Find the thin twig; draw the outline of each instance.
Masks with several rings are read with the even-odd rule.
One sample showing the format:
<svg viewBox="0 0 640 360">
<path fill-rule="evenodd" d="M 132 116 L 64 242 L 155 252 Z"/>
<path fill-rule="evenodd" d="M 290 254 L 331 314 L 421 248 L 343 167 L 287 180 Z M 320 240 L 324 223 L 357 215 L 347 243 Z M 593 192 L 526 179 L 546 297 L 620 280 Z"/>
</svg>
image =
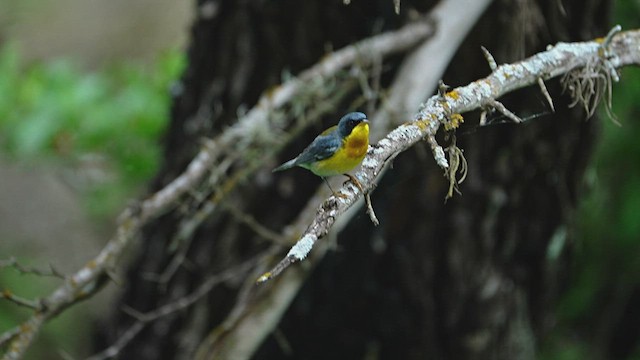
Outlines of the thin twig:
<svg viewBox="0 0 640 360">
<path fill-rule="evenodd" d="M 350 179 L 351 183 L 355 185 L 364 196 L 367 209 L 366 211 L 369 216 L 372 223 L 376 226 L 380 224 L 378 219 L 373 209 L 370 197 L 370 191 L 365 193 L 364 189 L 358 180 L 354 176 L 347 173 L 346 176 Z"/>
<path fill-rule="evenodd" d="M 284 245 L 288 244 L 283 235 L 279 234 L 263 225 L 256 220 L 253 216 L 242 211 L 235 206 L 227 202 L 223 202 L 223 207 L 235 218 L 240 222 L 244 224 L 248 227 L 258 235 L 264 239 L 268 240 L 277 244 Z"/>
<path fill-rule="evenodd" d="M 85 359 L 88 360 L 101 360 L 110 359 L 117 356 L 129 343 L 132 340 L 144 329 L 147 323 L 141 321 L 137 321 L 131 326 L 110 346 L 101 352 L 93 355 Z"/>
<path fill-rule="evenodd" d="M 6 289 L 0 292 L 0 297 L 17 305 L 28 308 L 38 311 L 42 309 L 42 305 L 40 301 L 36 300 L 31 300 L 18 296 Z"/>
<path fill-rule="evenodd" d="M 156 309 L 146 313 L 141 313 L 134 309 L 123 306 L 123 311 L 137 320 L 126 330 L 121 335 L 113 344 L 104 350 L 87 358 L 86 360 L 103 360 L 112 358 L 118 356 L 121 352 L 149 323 L 179 311 L 183 310 L 192 305 L 203 297 L 208 293 L 217 285 L 225 281 L 241 276 L 244 274 L 259 261 L 259 257 L 254 257 L 238 265 L 228 269 L 218 274 L 211 276 L 194 291 L 187 295 L 174 300 Z"/>
<path fill-rule="evenodd" d="M 51 277 L 55 277 L 59 278 L 64 279 L 64 275 L 58 271 L 50 264 L 48 270 L 44 270 L 33 267 L 24 266 L 19 263 L 15 257 L 11 257 L 6 260 L 0 260 L 0 268 L 11 267 L 13 268 L 22 274 L 30 274 L 40 276 Z"/>
<path fill-rule="evenodd" d="M 487 99 L 486 103 L 494 108 L 499 112 L 516 123 L 520 123 L 524 121 L 523 120 L 505 107 L 502 103 L 494 99 Z"/>
<path fill-rule="evenodd" d="M 394 10 L 397 15 L 401 14 L 400 13 L 400 8 L 401 0 L 393 0 L 394 4 Z"/>
<path fill-rule="evenodd" d="M 607 49 L 608 49 L 615 35 L 621 32 L 622 28 L 619 24 L 611 28 L 609 32 L 607 34 L 603 42 L 602 41 L 602 46 Z"/>
<path fill-rule="evenodd" d="M 545 97 L 552 111 L 555 112 L 555 109 L 553 101 L 547 89 L 543 79 L 544 78 L 540 77 L 537 80 L 539 86 L 541 91 Z"/>
<path fill-rule="evenodd" d="M 488 63 L 489 66 L 492 72 L 496 70 L 498 66 L 492 54 L 483 46 L 481 46 L 481 49 L 485 58 Z"/>
<path fill-rule="evenodd" d="M 481 113 L 479 119 L 479 126 L 485 126 L 486 124 L 487 114 L 489 110 L 485 107 L 482 107 Z"/>
</svg>

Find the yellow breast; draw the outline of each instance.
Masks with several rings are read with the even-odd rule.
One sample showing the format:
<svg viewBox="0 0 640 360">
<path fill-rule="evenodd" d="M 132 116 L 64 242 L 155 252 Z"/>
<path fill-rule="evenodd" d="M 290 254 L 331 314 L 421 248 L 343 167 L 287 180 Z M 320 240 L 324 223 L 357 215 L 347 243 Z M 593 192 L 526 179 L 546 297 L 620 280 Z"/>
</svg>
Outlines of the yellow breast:
<svg viewBox="0 0 640 360">
<path fill-rule="evenodd" d="M 310 170 L 317 175 L 324 177 L 337 175 L 346 173 L 350 171 L 360 164 L 367 152 L 369 141 L 368 137 L 369 131 L 368 123 L 364 122 L 358 125 L 352 130 L 351 134 L 343 139 L 343 145 L 333 156 L 315 163 L 310 166 Z"/>
</svg>

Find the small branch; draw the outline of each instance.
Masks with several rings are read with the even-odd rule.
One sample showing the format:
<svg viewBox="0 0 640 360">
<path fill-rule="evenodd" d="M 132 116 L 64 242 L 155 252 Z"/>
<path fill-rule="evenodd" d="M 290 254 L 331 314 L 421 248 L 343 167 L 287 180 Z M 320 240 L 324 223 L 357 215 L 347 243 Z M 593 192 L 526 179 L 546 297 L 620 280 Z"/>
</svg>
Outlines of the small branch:
<svg viewBox="0 0 640 360">
<path fill-rule="evenodd" d="M 29 308 L 33 310 L 38 311 L 42 309 L 42 305 L 40 301 L 23 298 L 14 294 L 10 291 L 5 289 L 0 294 L 0 298 L 6 299 L 8 301 L 12 302 L 17 305 L 24 307 Z"/>
<path fill-rule="evenodd" d="M 623 30 L 622 29 L 621 25 L 615 25 L 608 33 L 602 43 L 603 48 L 607 49 L 608 50 L 610 46 L 614 36 L 621 32 Z"/>
<path fill-rule="evenodd" d="M 505 107 L 502 103 L 494 99 L 487 99 L 487 104 L 491 106 L 508 118 L 512 120 L 512 121 L 516 123 L 520 123 L 524 121 L 523 120 Z"/>
<path fill-rule="evenodd" d="M 485 58 L 486 59 L 491 70 L 491 71 L 495 71 L 496 70 L 498 66 L 492 54 L 483 46 L 481 46 L 481 49 Z"/>
<path fill-rule="evenodd" d="M 393 0 L 394 4 L 394 10 L 397 15 L 401 14 L 400 13 L 400 9 L 401 1 L 399 0 Z"/>
<path fill-rule="evenodd" d="M 299 240 L 291 249 L 287 255 L 274 267 L 269 271 L 264 273 L 255 280 L 257 284 L 263 283 L 277 276 L 292 264 L 305 258 L 309 253 L 317 239 L 310 236 Z"/>
<path fill-rule="evenodd" d="M 361 193 L 364 194 L 367 209 L 366 211 L 370 218 L 370 219 L 375 226 L 379 226 L 379 221 L 376 216 L 372 206 L 370 196 L 370 192 L 365 192 L 362 186 L 357 178 L 347 173 L 346 175 L 350 180 L 352 184 L 356 186 Z"/>
<path fill-rule="evenodd" d="M 116 342 L 101 352 L 93 355 L 85 359 L 88 360 L 104 360 L 113 358 L 119 355 L 120 353 L 129 343 L 132 340 L 145 328 L 147 324 L 141 321 L 136 322 L 130 327 L 120 336 Z"/>
<path fill-rule="evenodd" d="M 228 203 L 224 202 L 223 207 L 235 218 L 240 222 L 244 224 L 248 227 L 259 236 L 276 244 L 285 245 L 286 243 L 283 236 L 270 229 L 266 227 L 260 223 L 252 216 L 242 211 L 233 205 Z"/>
<path fill-rule="evenodd" d="M 58 271 L 50 264 L 48 270 L 43 270 L 33 267 L 27 267 L 20 264 L 14 256 L 6 260 L 0 260 L 0 268 L 10 267 L 13 268 L 22 274 L 29 274 L 38 276 L 49 277 L 56 277 L 64 280 L 64 275 Z"/>
<path fill-rule="evenodd" d="M 211 276 L 194 291 L 187 295 L 174 300 L 152 311 L 145 313 L 141 313 L 134 309 L 128 308 L 122 310 L 137 320 L 124 332 L 120 336 L 115 343 L 104 350 L 87 358 L 86 360 L 102 360 L 112 358 L 116 356 L 151 322 L 179 311 L 183 310 L 192 305 L 203 297 L 208 293 L 217 285 L 225 281 L 242 276 L 260 260 L 256 256 L 238 265 L 228 269 L 218 274 Z"/>
<path fill-rule="evenodd" d="M 545 85 L 544 81 L 542 77 L 538 77 L 537 81 L 541 91 L 545 97 L 552 111 L 555 112 L 555 109 L 553 101 Z"/>
<path fill-rule="evenodd" d="M 375 226 L 378 226 L 380 223 L 376 215 L 375 214 L 372 204 L 370 196 L 370 192 L 364 193 L 366 206 L 367 207 L 367 211 L 366 211 L 370 218 L 370 219 Z"/>
</svg>

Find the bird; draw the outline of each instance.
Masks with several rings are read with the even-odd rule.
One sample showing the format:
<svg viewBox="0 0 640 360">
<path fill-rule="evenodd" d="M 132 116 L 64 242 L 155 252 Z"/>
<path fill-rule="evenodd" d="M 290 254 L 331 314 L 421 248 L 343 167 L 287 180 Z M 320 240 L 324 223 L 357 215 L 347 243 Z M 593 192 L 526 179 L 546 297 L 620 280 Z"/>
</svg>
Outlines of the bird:
<svg viewBox="0 0 640 360">
<path fill-rule="evenodd" d="M 359 165 L 367 153 L 369 142 L 369 123 L 365 114 L 361 112 L 351 112 L 341 118 L 337 125 L 330 127 L 319 135 L 296 157 L 275 168 L 273 172 L 283 171 L 297 166 L 307 169 L 324 180 L 335 196 L 336 194 L 325 178 L 342 174 L 350 178 L 352 182 L 362 190 L 362 187 L 356 178 L 346 173 Z"/>
</svg>

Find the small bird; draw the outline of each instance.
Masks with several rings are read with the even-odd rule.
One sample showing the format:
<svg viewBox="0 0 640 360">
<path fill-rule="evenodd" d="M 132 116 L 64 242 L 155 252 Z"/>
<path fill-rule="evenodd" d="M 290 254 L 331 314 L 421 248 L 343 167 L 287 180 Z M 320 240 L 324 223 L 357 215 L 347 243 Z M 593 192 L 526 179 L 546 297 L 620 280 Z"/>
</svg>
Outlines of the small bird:
<svg viewBox="0 0 640 360">
<path fill-rule="evenodd" d="M 369 143 L 369 128 L 367 119 L 365 114 L 360 112 L 352 112 L 343 116 L 337 125 L 326 130 L 318 136 L 295 158 L 284 163 L 273 170 L 275 172 L 285 170 L 297 166 L 307 169 L 319 176 L 328 184 L 326 177 L 342 174 L 349 177 L 356 186 L 362 188 L 355 178 L 346 173 L 361 163 L 367 152 Z"/>
</svg>

